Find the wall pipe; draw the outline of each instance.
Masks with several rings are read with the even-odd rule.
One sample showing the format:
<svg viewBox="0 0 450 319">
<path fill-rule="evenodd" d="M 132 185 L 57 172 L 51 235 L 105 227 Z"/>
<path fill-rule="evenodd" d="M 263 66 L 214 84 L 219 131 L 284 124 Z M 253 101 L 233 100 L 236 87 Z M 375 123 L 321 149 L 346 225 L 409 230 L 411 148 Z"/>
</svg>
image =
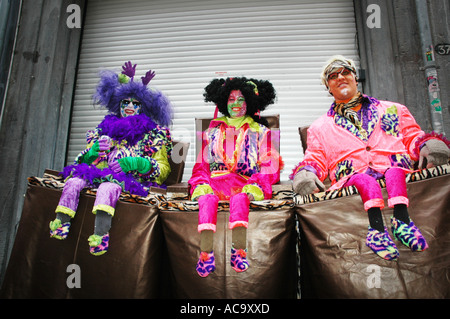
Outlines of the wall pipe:
<svg viewBox="0 0 450 319">
<path fill-rule="evenodd" d="M 427 88 L 429 100 L 429 105 L 431 113 L 432 128 L 434 132 L 445 135 L 443 123 L 442 106 L 440 96 L 440 91 L 437 74 L 436 64 L 434 54 L 434 48 L 432 42 L 431 32 L 428 14 L 427 0 L 415 0 L 416 11 L 419 27 L 422 53 L 424 65 L 423 69 L 425 73 L 427 84 Z"/>
</svg>

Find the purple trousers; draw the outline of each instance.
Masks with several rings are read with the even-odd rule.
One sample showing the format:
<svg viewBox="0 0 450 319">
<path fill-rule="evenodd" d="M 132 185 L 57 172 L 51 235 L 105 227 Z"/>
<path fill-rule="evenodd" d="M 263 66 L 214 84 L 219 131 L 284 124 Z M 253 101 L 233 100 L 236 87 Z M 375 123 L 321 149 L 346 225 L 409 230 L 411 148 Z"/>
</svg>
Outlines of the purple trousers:
<svg viewBox="0 0 450 319">
<path fill-rule="evenodd" d="M 80 178 L 75 177 L 68 180 L 65 185 L 58 205 L 56 209 L 56 213 L 63 213 L 68 215 L 73 218 L 75 216 L 79 201 L 80 191 L 87 186 L 87 182 Z M 98 188 L 96 198 L 94 205 L 93 212 L 95 214 L 97 210 L 102 210 L 114 217 L 114 214 L 116 205 L 122 190 L 121 186 L 117 184 L 109 182 L 103 182 Z"/>
<path fill-rule="evenodd" d="M 375 178 L 366 174 L 354 174 L 344 186 L 355 186 L 359 193 L 364 204 L 364 209 L 367 210 L 373 207 L 378 207 L 382 209 L 385 207 L 380 185 L 378 183 Z M 385 172 L 386 188 L 388 195 L 388 206 L 392 207 L 397 204 L 401 204 L 410 205 L 407 196 L 405 173 L 401 168 L 394 167 L 389 169 Z"/>
</svg>

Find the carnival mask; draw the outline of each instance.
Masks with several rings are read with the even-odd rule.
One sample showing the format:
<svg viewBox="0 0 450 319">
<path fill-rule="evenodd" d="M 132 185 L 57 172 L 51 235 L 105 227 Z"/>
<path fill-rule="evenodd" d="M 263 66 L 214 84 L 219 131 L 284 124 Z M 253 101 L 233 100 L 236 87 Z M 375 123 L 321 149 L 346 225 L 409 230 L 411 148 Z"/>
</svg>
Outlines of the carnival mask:
<svg viewBox="0 0 450 319">
<path fill-rule="evenodd" d="M 131 98 L 128 99 L 125 99 L 120 102 L 120 109 L 121 115 L 122 117 L 126 117 L 139 114 L 141 108 L 141 104 L 138 100 Z"/>
<path fill-rule="evenodd" d="M 228 100 L 227 106 L 228 112 L 229 113 L 231 118 L 235 118 L 244 116 L 246 114 L 247 108 L 245 98 L 242 94 L 240 90 L 232 90 L 230 93 Z"/>
</svg>

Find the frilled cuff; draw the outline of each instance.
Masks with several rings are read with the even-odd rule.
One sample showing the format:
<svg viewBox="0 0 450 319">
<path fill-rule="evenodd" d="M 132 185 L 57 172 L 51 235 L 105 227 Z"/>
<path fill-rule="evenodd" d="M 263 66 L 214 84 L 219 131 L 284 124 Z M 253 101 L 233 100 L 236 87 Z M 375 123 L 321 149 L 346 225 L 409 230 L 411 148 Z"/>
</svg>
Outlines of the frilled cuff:
<svg viewBox="0 0 450 319">
<path fill-rule="evenodd" d="M 249 193 L 253 195 L 255 201 L 259 201 L 264 200 L 264 194 L 261 187 L 255 183 L 254 184 L 250 184 L 246 185 L 242 188 L 242 193 Z"/>
<path fill-rule="evenodd" d="M 193 200 L 195 200 L 200 196 L 207 194 L 212 194 L 214 193 L 213 190 L 209 184 L 200 184 L 199 186 L 198 184 L 192 193 L 191 198 Z"/>
<path fill-rule="evenodd" d="M 391 208 L 398 204 L 405 204 L 408 208 L 409 204 L 409 200 L 407 197 L 401 196 L 396 196 L 398 197 L 389 198 L 388 201 L 388 206 Z"/>
<path fill-rule="evenodd" d="M 430 132 L 432 133 L 427 133 L 422 136 L 415 142 L 415 145 L 412 156 L 413 155 L 415 160 L 419 159 L 420 155 L 420 151 L 428 140 L 435 139 L 437 139 L 443 141 L 450 149 L 450 140 L 447 139 L 443 134 L 439 134 L 435 132 Z"/>
<path fill-rule="evenodd" d="M 299 171 L 303 170 L 307 170 L 311 172 L 312 172 L 318 176 L 320 180 L 323 180 L 321 171 L 317 163 L 316 163 L 312 161 L 301 161 L 293 170 L 293 171 L 291 175 L 289 175 L 289 179 L 293 180 L 295 176 Z"/>
<path fill-rule="evenodd" d="M 380 207 L 378 208 L 382 209 L 385 207 L 384 202 L 384 200 L 379 198 L 374 198 L 369 200 L 364 203 L 364 207 L 365 211 L 367 211 L 371 208 L 376 207 Z"/>
<path fill-rule="evenodd" d="M 204 224 L 199 224 L 198 227 L 198 231 L 199 233 L 205 230 L 212 230 L 210 231 L 216 232 L 216 225 L 211 223 L 202 223 Z"/>
</svg>

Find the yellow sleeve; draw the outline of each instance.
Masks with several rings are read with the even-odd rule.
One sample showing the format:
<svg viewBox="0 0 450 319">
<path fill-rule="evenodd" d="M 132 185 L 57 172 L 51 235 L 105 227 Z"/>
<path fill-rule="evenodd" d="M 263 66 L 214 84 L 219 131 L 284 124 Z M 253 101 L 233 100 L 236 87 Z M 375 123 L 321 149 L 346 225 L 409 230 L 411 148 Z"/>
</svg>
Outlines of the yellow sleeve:
<svg viewBox="0 0 450 319">
<path fill-rule="evenodd" d="M 165 146 L 163 145 L 160 150 L 152 155 L 152 159 L 156 161 L 160 172 L 159 176 L 155 178 L 155 182 L 159 184 L 160 186 L 166 180 L 169 175 L 171 171 L 170 165 L 168 161 L 167 151 Z"/>
</svg>

